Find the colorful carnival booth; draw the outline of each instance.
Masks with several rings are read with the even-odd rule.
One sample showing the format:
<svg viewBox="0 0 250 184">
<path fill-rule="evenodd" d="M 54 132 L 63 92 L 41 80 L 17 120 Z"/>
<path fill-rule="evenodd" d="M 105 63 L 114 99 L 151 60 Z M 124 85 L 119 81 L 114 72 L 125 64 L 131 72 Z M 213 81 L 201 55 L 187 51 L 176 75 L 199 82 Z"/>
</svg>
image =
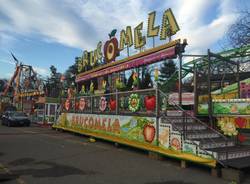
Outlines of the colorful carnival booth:
<svg viewBox="0 0 250 184">
<path fill-rule="evenodd" d="M 60 107 L 60 100 L 59 98 L 45 97 L 39 97 L 35 104 L 35 111 L 32 118 L 33 121 L 39 124 L 51 124 L 55 123 L 59 115 Z"/>
<path fill-rule="evenodd" d="M 162 26 L 154 26 L 156 12 L 150 13 L 148 19 L 147 36 L 142 34 L 143 22 L 134 28 L 134 38 L 132 35 L 132 29 L 129 25 L 125 30 L 121 30 L 119 43 L 115 35 L 117 30 L 113 30 L 109 35 L 109 39 L 102 48 L 102 42 L 98 43 L 97 48 L 93 51 L 84 51 L 82 57 L 75 58 L 79 69 L 76 77 L 77 89 L 72 88 L 68 89 L 68 97 L 62 100 L 62 112 L 58 120 L 52 127 L 56 129 L 61 129 L 86 135 L 146 150 L 167 156 L 198 163 L 212 167 L 216 167 L 217 163 L 225 165 L 226 161 L 230 159 L 245 157 L 250 156 L 250 150 L 242 149 L 239 155 L 233 150 L 227 149 L 235 146 L 235 141 L 227 137 L 215 129 L 198 119 L 191 113 L 187 113 L 182 107 L 182 97 L 181 90 L 169 98 L 168 94 L 162 92 L 158 87 L 158 78 L 159 72 L 156 63 L 169 59 L 179 58 L 178 62 L 182 67 L 182 56 L 187 44 L 186 40 L 171 40 L 170 37 L 180 30 L 170 8 L 163 13 Z M 153 84 L 149 84 L 146 88 L 142 88 L 139 84 L 142 80 L 140 71 L 142 67 L 146 68 L 151 65 L 155 65 L 152 74 L 154 80 Z M 147 37 L 152 38 L 153 42 L 160 32 L 160 40 L 168 40 L 170 41 L 159 46 L 154 46 L 150 49 L 144 49 Z M 132 45 L 140 51 L 137 54 L 129 56 L 129 50 Z M 188 105 L 193 104 L 195 94 L 190 93 L 188 97 Z M 116 60 L 124 49 L 127 50 L 127 57 L 122 59 Z M 181 89 L 182 72 L 179 72 L 179 89 Z M 131 75 L 130 79 L 126 83 L 125 78 L 129 71 Z"/>
</svg>

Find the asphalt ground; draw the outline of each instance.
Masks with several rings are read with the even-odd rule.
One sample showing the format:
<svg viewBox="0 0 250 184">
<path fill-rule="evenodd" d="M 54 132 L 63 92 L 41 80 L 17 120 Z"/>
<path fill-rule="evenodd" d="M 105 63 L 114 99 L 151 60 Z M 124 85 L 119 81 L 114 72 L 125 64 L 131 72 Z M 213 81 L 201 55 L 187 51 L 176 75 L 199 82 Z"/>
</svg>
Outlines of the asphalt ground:
<svg viewBox="0 0 250 184">
<path fill-rule="evenodd" d="M 12 127 L 0 126 L 0 182 L 8 184 L 88 184 L 157 184 L 229 184 L 230 182 L 210 175 L 210 169 L 202 166 L 192 165 L 184 169 L 180 168 L 180 161 L 169 159 L 168 158 L 162 161 L 149 158 L 146 152 L 124 146 L 116 147 L 114 143 L 97 140 L 93 143 L 89 141 L 88 137 L 73 134 L 73 133 L 57 131 L 49 128 L 44 128 L 33 125 L 30 127 Z M 250 181 L 246 180 L 247 184 Z"/>
</svg>

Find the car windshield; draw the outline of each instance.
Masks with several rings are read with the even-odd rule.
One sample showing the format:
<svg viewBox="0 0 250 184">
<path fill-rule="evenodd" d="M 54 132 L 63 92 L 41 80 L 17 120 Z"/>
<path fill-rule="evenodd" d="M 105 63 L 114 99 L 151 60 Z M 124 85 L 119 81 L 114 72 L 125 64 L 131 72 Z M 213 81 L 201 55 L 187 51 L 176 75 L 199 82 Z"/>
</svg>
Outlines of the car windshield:
<svg viewBox="0 0 250 184">
<path fill-rule="evenodd" d="M 21 117 L 26 116 L 27 116 L 25 113 L 21 112 L 11 112 L 10 115 L 13 116 L 18 117 L 23 116 Z"/>
</svg>

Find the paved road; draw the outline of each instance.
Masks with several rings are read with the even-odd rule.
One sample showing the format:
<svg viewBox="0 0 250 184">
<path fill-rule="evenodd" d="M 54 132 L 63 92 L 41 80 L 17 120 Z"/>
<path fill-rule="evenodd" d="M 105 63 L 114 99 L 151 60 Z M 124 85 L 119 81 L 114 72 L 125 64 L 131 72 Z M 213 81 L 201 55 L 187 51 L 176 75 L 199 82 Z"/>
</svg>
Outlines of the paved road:
<svg viewBox="0 0 250 184">
<path fill-rule="evenodd" d="M 0 182 L 5 180 L 4 183 L 11 184 L 75 184 L 79 183 L 84 184 L 122 184 L 124 183 L 135 184 L 139 183 L 144 184 L 197 184 L 226 184 L 230 183 L 221 179 L 210 176 L 209 169 L 203 167 L 191 166 L 185 169 L 179 168 L 179 162 L 167 159 L 163 161 L 155 160 L 148 158 L 147 154 L 137 150 L 125 147 L 115 147 L 113 143 L 109 143 L 98 140 L 94 143 L 88 142 L 88 137 L 74 135 L 70 133 L 56 131 L 51 129 L 34 126 L 28 127 L 10 127 L 0 126 Z"/>
</svg>

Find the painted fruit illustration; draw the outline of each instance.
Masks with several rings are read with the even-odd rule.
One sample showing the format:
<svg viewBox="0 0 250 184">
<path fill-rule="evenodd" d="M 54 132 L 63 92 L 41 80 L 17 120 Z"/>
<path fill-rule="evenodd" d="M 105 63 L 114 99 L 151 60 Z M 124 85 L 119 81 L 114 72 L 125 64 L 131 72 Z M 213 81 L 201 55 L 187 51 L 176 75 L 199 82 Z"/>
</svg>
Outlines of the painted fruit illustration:
<svg viewBox="0 0 250 184">
<path fill-rule="evenodd" d="M 99 108 L 102 112 L 105 111 L 105 110 L 107 106 L 107 101 L 105 97 L 101 97 L 100 101 Z"/>
<path fill-rule="evenodd" d="M 246 126 L 247 120 L 245 118 L 239 117 L 235 119 L 235 123 L 237 124 L 239 128 L 242 128 Z"/>
<path fill-rule="evenodd" d="M 85 109 L 86 103 L 84 98 L 80 98 L 79 105 L 79 110 L 81 110 L 81 111 Z"/>
<path fill-rule="evenodd" d="M 145 141 L 150 143 L 154 140 L 155 134 L 156 131 L 154 126 L 150 124 L 146 124 L 144 127 L 143 131 L 144 139 Z"/>
<path fill-rule="evenodd" d="M 232 105 L 231 108 L 231 113 L 237 113 L 238 111 L 237 105 Z"/>
<path fill-rule="evenodd" d="M 107 63 L 115 60 L 116 56 L 118 56 L 119 55 L 118 42 L 117 38 L 115 37 L 116 29 L 115 29 L 109 34 L 110 40 L 106 41 L 104 45 L 104 52 L 105 62 L 107 62 Z"/>
<path fill-rule="evenodd" d="M 245 135 L 239 134 L 237 137 L 240 142 L 243 142 L 247 140 L 247 137 Z"/>
<path fill-rule="evenodd" d="M 159 140 L 160 144 L 164 145 L 168 143 L 169 141 L 169 129 L 165 129 L 165 130 L 161 132 L 159 136 Z"/>
<path fill-rule="evenodd" d="M 156 97 L 154 96 L 146 96 L 144 100 L 145 106 L 148 111 L 151 111 L 155 109 L 156 103 Z"/>
<path fill-rule="evenodd" d="M 66 99 L 64 106 L 64 108 L 68 111 L 70 108 L 70 100 L 68 99 Z"/>
<path fill-rule="evenodd" d="M 176 150 L 180 150 L 181 149 L 181 145 L 179 140 L 177 138 L 173 138 L 171 141 L 171 147 Z"/>
<path fill-rule="evenodd" d="M 133 112 L 135 112 L 139 110 L 140 106 L 140 99 L 138 94 L 131 94 L 128 101 L 129 106 L 129 110 Z"/>
<path fill-rule="evenodd" d="M 110 108 L 111 110 L 115 110 L 116 108 L 116 101 L 111 99 L 110 102 Z"/>
<path fill-rule="evenodd" d="M 75 109 L 78 110 L 79 108 L 79 102 L 77 100 L 75 103 Z"/>
</svg>

